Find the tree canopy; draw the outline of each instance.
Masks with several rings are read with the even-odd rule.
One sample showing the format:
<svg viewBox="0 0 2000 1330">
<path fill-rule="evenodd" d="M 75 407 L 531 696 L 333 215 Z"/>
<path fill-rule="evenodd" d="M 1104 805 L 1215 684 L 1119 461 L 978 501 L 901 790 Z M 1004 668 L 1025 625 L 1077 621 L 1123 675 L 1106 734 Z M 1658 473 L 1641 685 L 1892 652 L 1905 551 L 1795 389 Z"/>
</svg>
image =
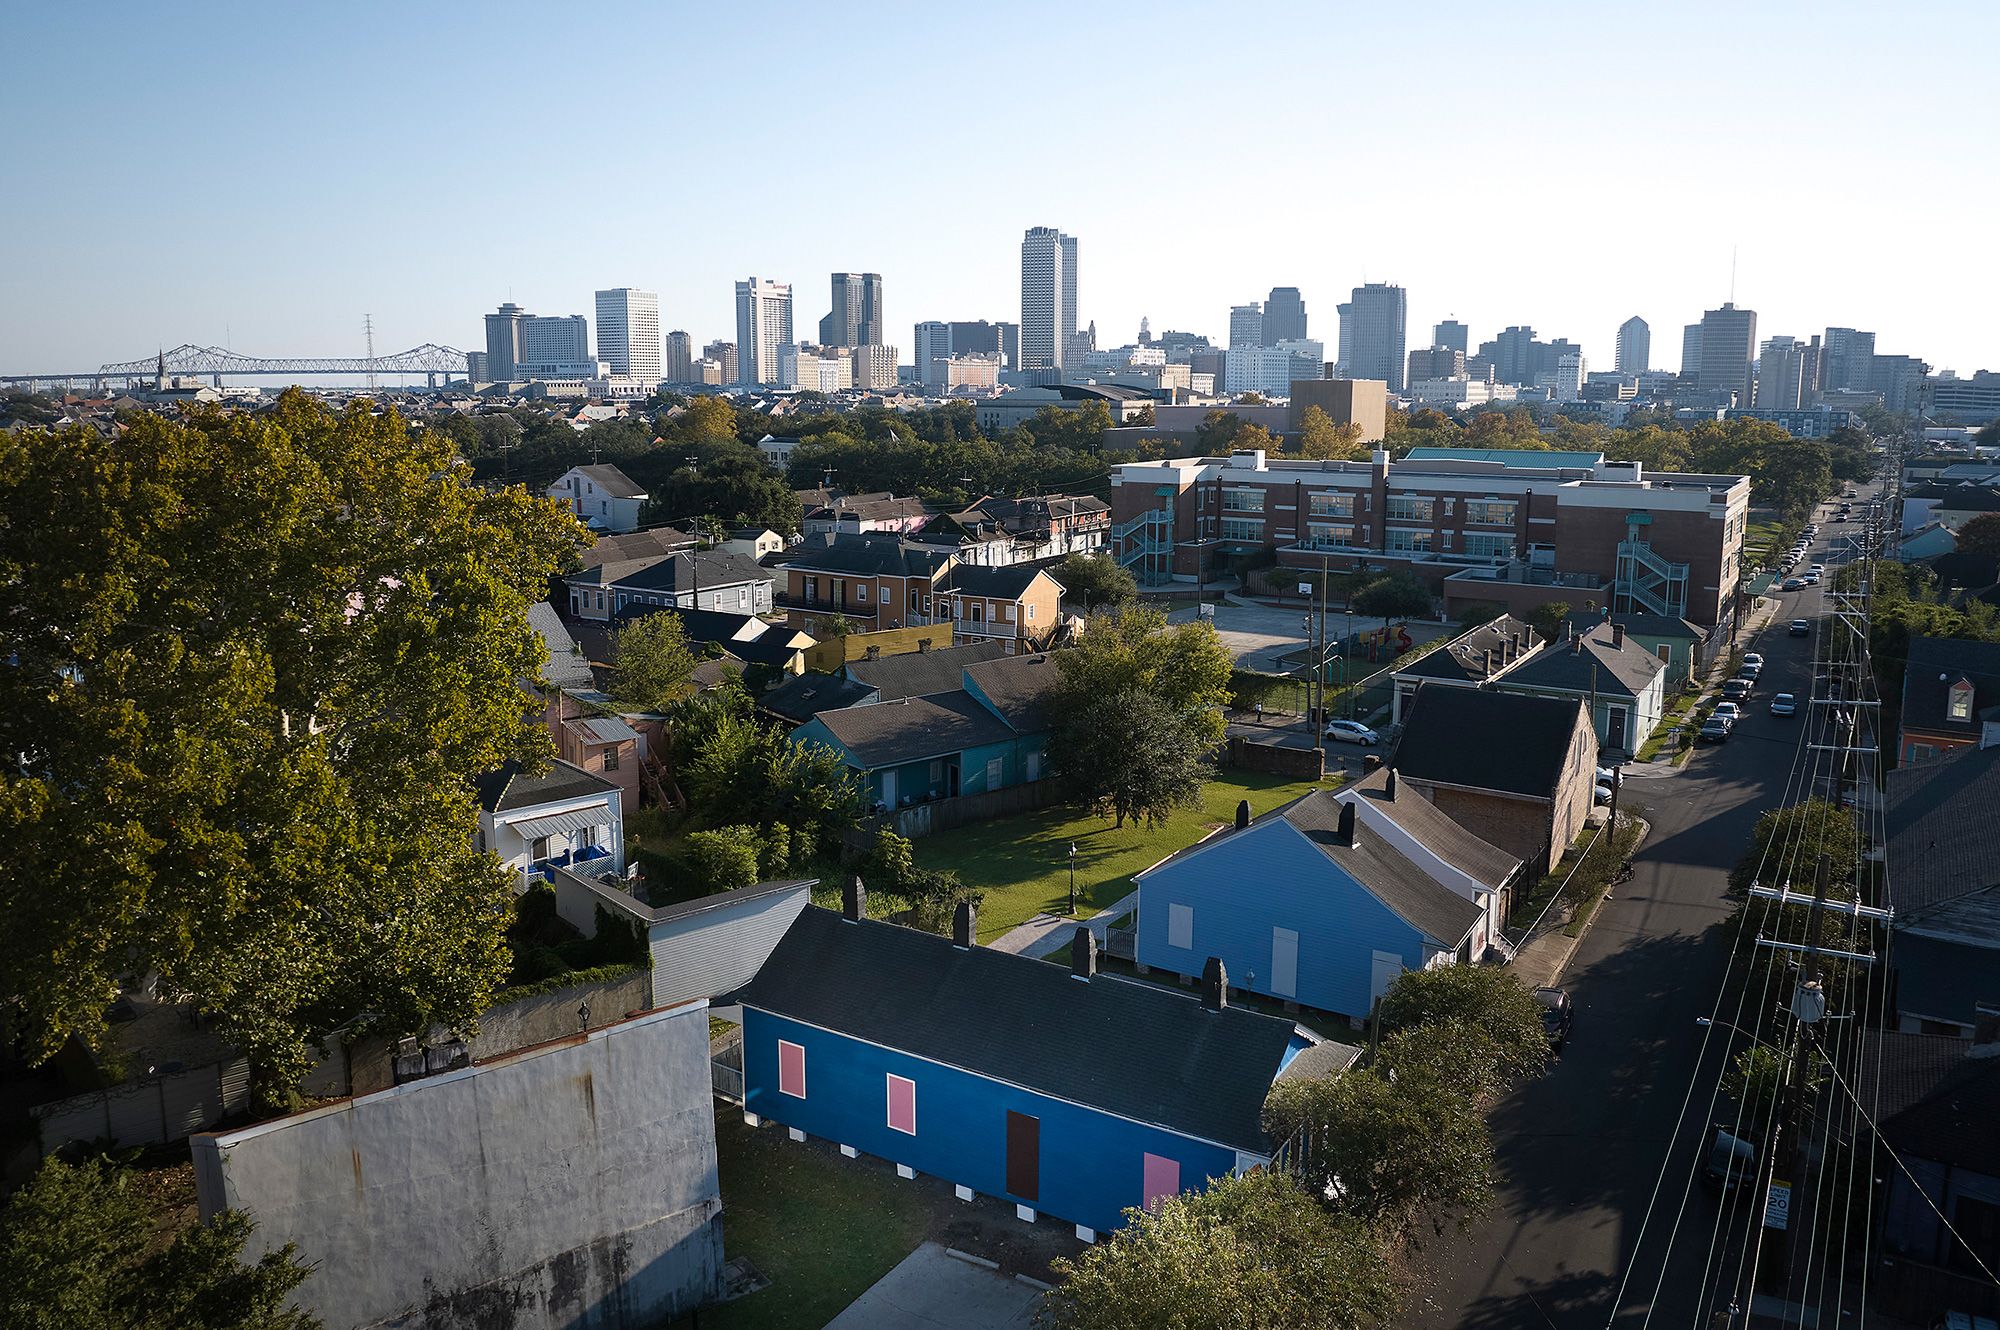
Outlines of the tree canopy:
<svg viewBox="0 0 2000 1330">
<path fill-rule="evenodd" d="M 1352 595 L 1350 603 L 1356 612 L 1373 617 L 1400 618 L 1428 616 L 1436 605 L 1436 596 L 1428 585 L 1410 573 L 1394 573 L 1367 583 Z"/>
<path fill-rule="evenodd" d="M 127 1173 L 100 1159 L 73 1166 L 52 1157 L 0 1212 L 0 1323 L 26 1330 L 147 1330 L 168 1325 L 183 1330 L 319 1330 L 319 1319 L 292 1307 L 290 1294 L 310 1273 L 290 1243 L 246 1266 L 240 1258 L 254 1223 L 240 1211 L 225 1211 L 210 1222 L 182 1229 L 162 1246 L 155 1238 L 155 1210 Z"/>
<path fill-rule="evenodd" d="M 1306 458 L 1324 460 L 1357 460 L 1367 456 L 1367 450 L 1360 442 L 1362 427 L 1352 420 L 1335 424 L 1323 408 L 1314 405 L 1307 407 L 1300 417 L 1299 453 Z"/>
<path fill-rule="evenodd" d="M 477 847 L 472 779 L 510 759 L 545 761 L 550 745 L 521 681 L 537 675 L 546 657 L 526 612 L 584 535 L 564 509 L 514 489 L 490 493 L 463 483 L 448 438 L 358 404 L 338 416 L 295 391 L 264 415 L 141 416 L 116 440 L 82 429 L 17 433 L 0 444 L 0 711 L 0 819 L 13 859 L 0 895 L 9 926 L 0 937 L 0 971 L 9 975 L 13 1032 L 40 1058 L 74 1035 L 97 1041 L 121 974 L 158 972 L 168 991 L 189 995 L 256 1064 L 289 1086 L 312 1035 L 360 1021 L 401 1032 L 473 1019 L 505 976 L 510 881 Z"/>
<path fill-rule="evenodd" d="M 1094 613 L 1079 645 L 1056 654 L 1059 678 L 1051 702 L 1052 727 L 1047 751 L 1052 771 L 1076 801 L 1103 806 L 1121 826 L 1128 816 L 1156 822 L 1193 799 L 1210 774 L 1210 755 L 1224 735 L 1221 707 L 1227 703 L 1231 661 L 1210 623 L 1199 619 L 1171 626 L 1162 612 L 1149 607 L 1130 607 L 1118 613 Z"/>
<path fill-rule="evenodd" d="M 640 616 L 615 633 L 612 659 L 617 671 L 613 689 L 617 701 L 636 710 L 658 711 L 689 693 L 697 661 L 680 617 L 672 613 L 657 613 Z"/>
<path fill-rule="evenodd" d="M 1107 553 L 1092 555 L 1073 553 L 1064 557 L 1050 571 L 1055 580 L 1062 585 L 1068 595 L 1083 602 L 1087 609 L 1128 604 L 1138 598 L 1137 582 L 1130 571 L 1120 565 Z"/>
<path fill-rule="evenodd" d="M 1359 1330 L 1391 1324 L 1397 1307 L 1397 1286 L 1378 1239 L 1360 1223 L 1322 1208 L 1285 1174 L 1261 1170 L 1211 1180 L 1206 1191 L 1161 1198 L 1152 1210 L 1128 1210 L 1129 1225 L 1075 1259 L 1058 1259 L 1053 1266 L 1062 1281 L 1047 1297 L 1040 1323 L 1068 1330 L 1266 1330 L 1271 1326 L 1310 1330 Z"/>
<path fill-rule="evenodd" d="M 1956 548 L 1961 552 L 1991 554 L 2000 553 L 2000 513 L 1988 513 L 1971 519 L 1958 531 Z"/>
</svg>

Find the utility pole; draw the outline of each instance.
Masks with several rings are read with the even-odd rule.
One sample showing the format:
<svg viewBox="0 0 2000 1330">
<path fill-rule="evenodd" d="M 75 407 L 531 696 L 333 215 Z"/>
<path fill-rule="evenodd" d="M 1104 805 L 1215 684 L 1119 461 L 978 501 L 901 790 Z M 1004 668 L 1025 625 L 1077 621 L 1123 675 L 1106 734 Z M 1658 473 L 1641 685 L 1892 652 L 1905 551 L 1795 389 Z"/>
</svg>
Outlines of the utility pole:
<svg viewBox="0 0 2000 1330">
<path fill-rule="evenodd" d="M 1316 709 L 1314 720 L 1315 741 L 1320 755 L 1321 770 L 1324 770 L 1326 747 L 1325 683 L 1327 650 L 1326 633 L 1327 600 L 1329 577 L 1329 560 L 1323 555 L 1319 590 L 1318 645 L 1315 655 L 1314 671 L 1319 690 L 1319 705 Z"/>
</svg>

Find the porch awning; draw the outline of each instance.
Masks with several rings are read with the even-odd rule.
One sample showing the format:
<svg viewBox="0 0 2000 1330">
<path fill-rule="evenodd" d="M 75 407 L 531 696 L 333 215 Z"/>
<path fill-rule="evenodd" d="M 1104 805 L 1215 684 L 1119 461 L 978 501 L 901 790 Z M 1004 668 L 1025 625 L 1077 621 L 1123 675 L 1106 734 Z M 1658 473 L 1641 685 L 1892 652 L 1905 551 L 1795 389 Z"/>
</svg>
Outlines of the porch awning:
<svg viewBox="0 0 2000 1330">
<path fill-rule="evenodd" d="M 569 811 L 544 817 L 510 822 L 508 826 L 524 839 L 532 840 L 559 834 L 566 834 L 590 828 L 609 827 L 612 819 L 607 805 L 599 805 L 594 807 Z"/>
</svg>

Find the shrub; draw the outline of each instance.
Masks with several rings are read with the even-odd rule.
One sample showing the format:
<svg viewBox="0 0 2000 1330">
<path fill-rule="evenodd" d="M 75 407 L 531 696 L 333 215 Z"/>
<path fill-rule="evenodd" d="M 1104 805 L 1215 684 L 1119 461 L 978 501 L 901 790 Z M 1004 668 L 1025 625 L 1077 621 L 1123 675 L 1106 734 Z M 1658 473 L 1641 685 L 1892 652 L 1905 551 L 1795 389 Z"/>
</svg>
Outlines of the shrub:
<svg viewBox="0 0 2000 1330">
<path fill-rule="evenodd" d="M 687 837 L 686 854 L 691 870 L 710 891 L 720 892 L 754 885 L 759 880 L 758 831 L 751 826 L 731 826 L 714 830 L 694 832 Z"/>
</svg>

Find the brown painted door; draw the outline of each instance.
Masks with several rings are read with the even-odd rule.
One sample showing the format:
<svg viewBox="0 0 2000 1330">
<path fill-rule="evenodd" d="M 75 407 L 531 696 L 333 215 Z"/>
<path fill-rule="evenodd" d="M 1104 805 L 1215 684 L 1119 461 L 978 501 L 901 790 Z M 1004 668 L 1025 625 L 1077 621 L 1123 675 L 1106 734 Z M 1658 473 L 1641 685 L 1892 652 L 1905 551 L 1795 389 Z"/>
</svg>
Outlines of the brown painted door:
<svg viewBox="0 0 2000 1330">
<path fill-rule="evenodd" d="M 1010 1193 L 1032 1203 L 1038 1199 L 1039 1157 L 1039 1119 L 1010 1110 L 1006 1114 L 1006 1189 Z"/>
</svg>

